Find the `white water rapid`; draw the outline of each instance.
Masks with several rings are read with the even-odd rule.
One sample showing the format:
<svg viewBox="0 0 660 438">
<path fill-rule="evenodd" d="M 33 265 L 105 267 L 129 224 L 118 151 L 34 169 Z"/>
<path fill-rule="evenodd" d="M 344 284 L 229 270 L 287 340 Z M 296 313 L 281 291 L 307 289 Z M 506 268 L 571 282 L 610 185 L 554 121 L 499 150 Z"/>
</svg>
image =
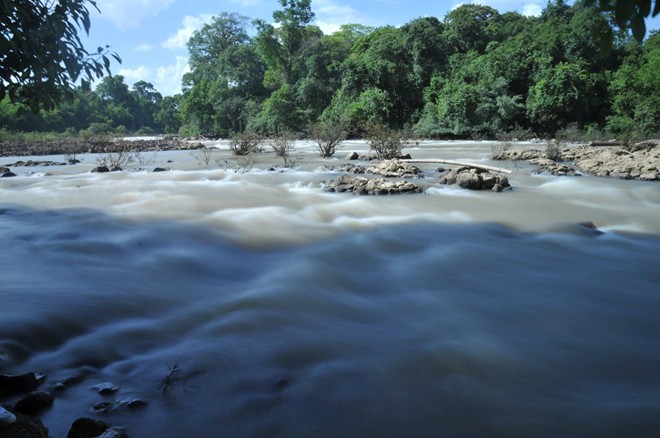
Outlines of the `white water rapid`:
<svg viewBox="0 0 660 438">
<path fill-rule="evenodd" d="M 309 143 L 299 143 L 294 154 L 302 158 L 298 168 L 267 170 L 278 159 L 266 153 L 246 174 L 215 164 L 231 157 L 222 142 L 207 166 L 188 152 L 149 153 L 120 173 L 89 173 L 96 157 L 84 154 L 80 165 L 11 169 L 19 176 L 0 179 L 0 373 L 42 372 L 48 375 L 42 391 L 68 376 L 83 375 L 82 381 L 57 394 L 54 406 L 40 416 L 53 437 L 64 437 L 75 418 L 93 417 L 125 428 L 130 437 L 473 437 L 545 437 L 658 436 L 660 417 L 660 193 L 659 183 L 596 178 L 531 175 L 527 164 L 489 162 L 491 143 L 425 142 L 408 151 L 413 157 L 454 159 L 509 167 L 513 191 L 473 192 L 437 184 L 437 165 L 420 165 L 429 177 L 413 181 L 425 187 L 423 194 L 371 197 L 323 192 L 321 185 L 339 174 L 324 166 L 341 166 L 348 151 L 366 152 L 364 143 L 347 141 L 334 159 L 320 160 Z M 139 399 L 148 402 L 145 407 L 92 413 L 95 403 Z M 101 397 L 92 386 L 109 381 L 121 387 L 115 395 Z M 162 382 L 174 363 L 181 369 L 164 392 Z M 0 158 L 0 166 L 26 158 Z M 173 168 L 166 172 L 148 172 L 156 166 Z M 579 224 L 591 221 L 599 230 Z M 63 157 L 36 157 L 56 161 Z"/>
</svg>

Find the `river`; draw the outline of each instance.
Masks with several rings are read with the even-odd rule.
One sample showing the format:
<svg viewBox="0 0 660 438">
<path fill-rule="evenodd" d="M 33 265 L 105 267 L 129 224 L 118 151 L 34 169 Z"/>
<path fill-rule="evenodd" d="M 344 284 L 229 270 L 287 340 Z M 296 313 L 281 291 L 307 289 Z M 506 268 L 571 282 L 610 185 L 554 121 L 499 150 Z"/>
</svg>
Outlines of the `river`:
<svg viewBox="0 0 660 438">
<path fill-rule="evenodd" d="M 415 158 L 442 157 L 510 167 L 513 190 L 501 193 L 468 191 L 434 184 L 436 166 L 425 164 L 424 194 L 368 197 L 322 192 L 322 182 L 338 177 L 327 165 L 340 166 L 347 151 L 367 151 L 363 142 L 347 142 L 334 159 L 319 160 L 309 143 L 298 143 L 299 168 L 267 170 L 274 157 L 260 158 L 246 174 L 203 162 L 190 152 L 163 152 L 142 157 L 123 173 L 89 174 L 95 157 L 84 155 L 82 165 L 12 169 L 19 176 L 0 180 L 0 267 L 0 373 L 41 372 L 49 375 L 42 389 L 76 374 L 83 380 L 57 395 L 54 407 L 40 416 L 53 437 L 64 437 L 74 419 L 88 415 L 125 428 L 131 437 L 338 437 L 454 437 L 659 436 L 660 414 L 660 186 L 654 182 L 532 175 L 527 164 L 489 162 L 491 142 L 424 142 L 409 151 Z M 107 413 L 91 412 L 94 404 L 134 399 L 149 402 L 142 408 L 120 407 Z M 105 381 L 121 389 L 111 396 L 100 396 L 92 387 Z M 219 143 L 213 160 L 229 157 L 225 144 Z M 157 173 L 138 170 L 159 165 L 173 170 Z M 175 364 L 179 370 L 165 387 L 164 380 Z M 3 165 L 22 158 L 4 158 Z"/>
</svg>

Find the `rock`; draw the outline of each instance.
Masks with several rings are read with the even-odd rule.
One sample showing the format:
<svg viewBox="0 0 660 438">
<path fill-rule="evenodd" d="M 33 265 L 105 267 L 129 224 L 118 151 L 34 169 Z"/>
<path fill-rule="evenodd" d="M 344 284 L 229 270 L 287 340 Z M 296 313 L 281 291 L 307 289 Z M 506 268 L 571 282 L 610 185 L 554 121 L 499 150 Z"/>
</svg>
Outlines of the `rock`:
<svg viewBox="0 0 660 438">
<path fill-rule="evenodd" d="M 347 175 L 343 175 L 336 180 L 332 180 L 326 185 L 325 190 L 329 192 L 340 192 L 338 193 L 350 192 L 357 195 L 380 195 L 410 193 L 421 193 L 422 189 L 418 186 L 408 181 L 393 181 L 382 178 L 377 178 L 351 177 Z"/>
<path fill-rule="evenodd" d="M 32 393 L 18 401 L 15 406 L 15 410 L 18 412 L 29 415 L 35 415 L 52 406 L 54 402 L 54 398 L 50 393 L 44 392 L 32 392 Z"/>
<path fill-rule="evenodd" d="M 440 184 L 445 184 L 450 185 L 455 184 L 463 188 L 471 190 L 492 190 L 498 192 L 502 191 L 510 186 L 507 176 L 496 174 L 492 174 L 484 170 L 462 166 L 454 169 L 440 179 Z"/>
<path fill-rule="evenodd" d="M 109 425 L 102 421 L 89 418 L 80 418 L 75 420 L 70 429 L 67 435 L 67 438 L 94 438 L 100 436 L 109 429 Z"/>
<path fill-rule="evenodd" d="M 114 166 L 109 170 L 112 172 L 121 172 L 123 170 L 120 166 L 116 165 Z"/>
<path fill-rule="evenodd" d="M 10 412 L 16 419 L 10 424 L 2 425 L 0 422 L 0 437 L 5 438 L 49 438 L 49 431 L 38 418 L 16 412 Z"/>
<path fill-rule="evenodd" d="M 110 172 L 110 168 L 109 170 L 108 167 L 104 166 L 99 166 L 91 170 L 92 173 L 105 173 Z"/>
<path fill-rule="evenodd" d="M 0 429 L 11 424 L 15 423 L 17 419 L 15 415 L 12 413 L 6 410 L 4 407 L 0 406 Z"/>
<path fill-rule="evenodd" d="M 112 383 L 106 382 L 93 386 L 92 388 L 97 391 L 102 395 L 109 395 L 113 394 L 119 390 L 120 388 L 116 385 Z"/>
<path fill-rule="evenodd" d="M 14 173 L 10 171 L 0 174 L 1 179 L 2 178 L 11 177 L 15 177 L 18 176 Z"/>
<path fill-rule="evenodd" d="M 375 166 L 367 168 L 367 172 L 378 175 L 391 178 L 414 177 L 421 173 L 420 169 L 405 162 L 402 162 L 397 159 L 385 160 Z"/>
<path fill-rule="evenodd" d="M 80 160 L 76 159 L 69 159 L 68 162 L 69 166 L 70 165 L 80 164 L 81 162 Z"/>
<path fill-rule="evenodd" d="M 169 169 L 164 168 L 160 167 L 157 167 L 153 169 L 153 172 L 165 172 L 169 170 Z"/>
<path fill-rule="evenodd" d="M 107 430 L 97 437 L 98 438 L 128 438 L 128 436 L 125 431 L 121 428 L 116 428 L 114 427 Z"/>
<path fill-rule="evenodd" d="M 346 156 L 346 160 L 358 160 L 359 158 L 359 154 L 356 152 L 351 152 Z"/>
<path fill-rule="evenodd" d="M 94 405 L 92 409 L 95 412 L 105 413 L 117 410 L 117 409 L 124 408 L 135 409 L 144 407 L 148 405 L 148 401 L 141 399 L 128 399 L 112 402 L 101 402 Z"/>
<path fill-rule="evenodd" d="M 55 391 L 63 391 L 68 388 L 82 381 L 85 377 L 81 374 L 77 374 L 65 378 L 59 381 L 53 385 L 52 390 Z"/>
<path fill-rule="evenodd" d="M 22 393 L 30 392 L 34 390 L 42 383 L 46 376 L 36 373 L 30 372 L 18 375 L 0 375 L 0 396 L 4 397 Z"/>
</svg>

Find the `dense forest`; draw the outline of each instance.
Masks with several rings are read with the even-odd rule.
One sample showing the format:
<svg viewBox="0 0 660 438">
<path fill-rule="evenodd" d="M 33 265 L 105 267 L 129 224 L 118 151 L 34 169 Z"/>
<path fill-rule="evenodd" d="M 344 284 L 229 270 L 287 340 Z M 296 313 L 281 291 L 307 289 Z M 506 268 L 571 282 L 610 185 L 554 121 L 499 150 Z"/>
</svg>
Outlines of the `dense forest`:
<svg viewBox="0 0 660 438">
<path fill-rule="evenodd" d="M 575 130 L 596 134 L 658 136 L 660 132 L 660 33 L 652 33 L 641 44 L 624 31 L 616 32 L 613 45 L 605 47 L 598 37 L 598 29 L 615 27 L 612 19 L 579 0 L 571 7 L 561 0 L 550 1 L 540 17 L 527 17 L 514 12 L 501 13 L 491 7 L 471 4 L 461 5 L 442 18 L 421 17 L 402 26 L 373 28 L 358 24 L 344 25 L 339 31 L 327 36 L 315 25 L 310 0 L 281 1 L 282 9 L 273 12 L 273 24 L 232 13 L 221 13 L 191 37 L 188 43 L 190 71 L 184 76 L 181 95 L 163 97 L 150 83 L 141 81 L 129 88 L 121 75 L 105 77 L 94 87 L 78 86 L 74 99 L 53 110 L 36 114 L 6 98 L 0 102 L 0 127 L 10 131 L 52 131 L 72 133 L 173 133 L 222 137 L 245 131 L 268 134 L 285 131 L 304 135 L 313 126 L 342 126 L 353 136 L 370 124 L 383 124 L 395 129 L 412 128 L 419 136 L 431 138 L 493 138 L 506 132 L 522 136 L 555 136 L 558 131 Z"/>
</svg>

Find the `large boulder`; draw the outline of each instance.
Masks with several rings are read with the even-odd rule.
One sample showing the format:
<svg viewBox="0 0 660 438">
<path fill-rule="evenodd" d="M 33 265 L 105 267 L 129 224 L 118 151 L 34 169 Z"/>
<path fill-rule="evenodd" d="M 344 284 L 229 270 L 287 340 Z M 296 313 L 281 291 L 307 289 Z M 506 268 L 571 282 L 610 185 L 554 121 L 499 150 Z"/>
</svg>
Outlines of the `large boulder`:
<svg viewBox="0 0 660 438">
<path fill-rule="evenodd" d="M 462 166 L 453 169 L 447 174 L 440 179 L 440 184 L 452 185 L 455 184 L 463 188 L 471 190 L 492 190 L 500 192 L 506 188 L 511 188 L 507 177 L 503 175 L 493 174 L 487 171 L 479 169 Z"/>
</svg>

